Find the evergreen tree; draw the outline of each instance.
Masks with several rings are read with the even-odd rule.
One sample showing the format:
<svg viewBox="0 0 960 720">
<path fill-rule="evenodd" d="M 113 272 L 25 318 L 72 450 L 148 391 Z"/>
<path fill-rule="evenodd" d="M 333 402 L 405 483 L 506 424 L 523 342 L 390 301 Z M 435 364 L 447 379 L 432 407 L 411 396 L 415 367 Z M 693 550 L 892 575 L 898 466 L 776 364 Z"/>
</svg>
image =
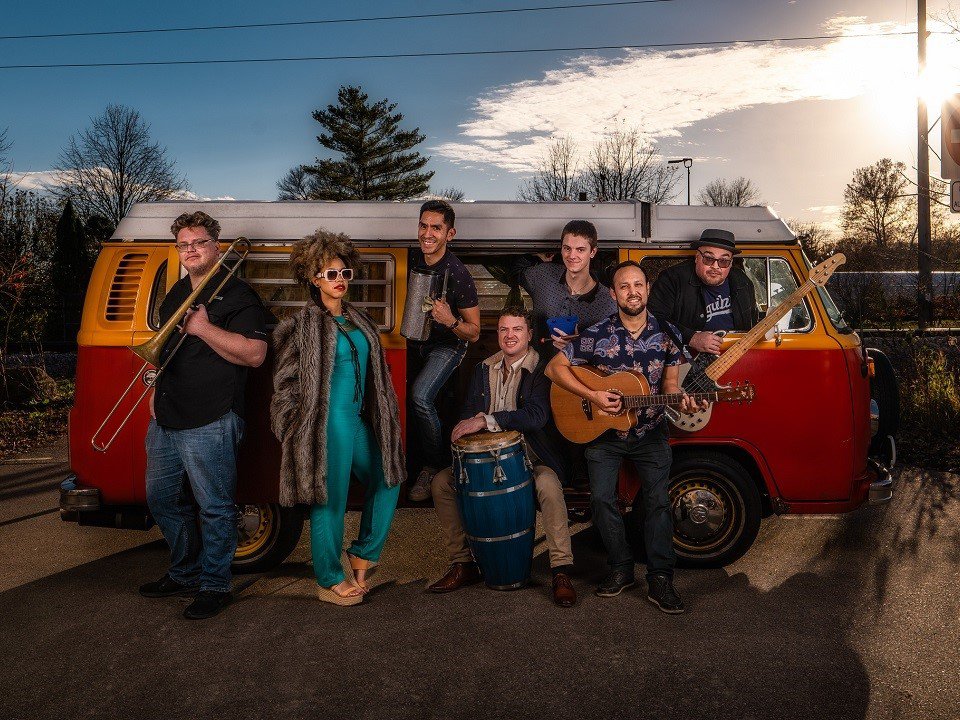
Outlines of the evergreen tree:
<svg viewBox="0 0 960 720">
<path fill-rule="evenodd" d="M 371 104 L 368 96 L 360 87 L 340 86 L 337 104 L 313 112 L 312 116 L 324 128 L 317 139 L 324 148 L 338 154 L 340 158 L 317 158 L 315 165 L 303 166 L 307 177 L 298 179 L 297 189 L 306 188 L 308 199 L 329 200 L 401 200 L 426 194 L 434 172 L 420 172 L 429 159 L 412 149 L 426 138 L 418 129 L 404 130 L 399 127 L 404 115 L 394 112 L 396 104 L 384 99 Z M 282 200 L 289 191 L 293 176 L 289 175 L 278 184 Z M 298 193 L 290 193 L 292 199 Z"/>
<path fill-rule="evenodd" d="M 47 325 L 49 337 L 54 340 L 74 340 L 79 327 L 85 288 L 90 276 L 93 258 L 89 249 L 84 225 L 76 214 L 72 200 L 68 199 L 56 227 L 56 242 L 51 261 L 50 275 L 55 295 Z"/>
</svg>

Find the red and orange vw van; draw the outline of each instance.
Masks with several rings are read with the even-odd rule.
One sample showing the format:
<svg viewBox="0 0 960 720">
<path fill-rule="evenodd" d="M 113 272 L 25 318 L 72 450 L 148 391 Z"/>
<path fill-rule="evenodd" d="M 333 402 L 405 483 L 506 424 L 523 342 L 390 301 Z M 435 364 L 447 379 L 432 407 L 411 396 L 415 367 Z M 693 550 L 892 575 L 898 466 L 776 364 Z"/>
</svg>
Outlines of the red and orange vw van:
<svg viewBox="0 0 960 720">
<path fill-rule="evenodd" d="M 756 390 L 752 404 L 716 404 L 708 420 L 693 429 L 674 428 L 671 492 L 678 557 L 689 566 L 720 566 L 739 558 L 753 542 L 762 518 L 774 513 L 840 513 L 890 498 L 897 385 L 883 355 L 865 349 L 823 288 L 819 287 L 794 308 L 721 379 L 723 383 L 749 381 Z M 364 257 L 364 268 L 350 286 L 350 300 L 364 307 L 378 324 L 406 424 L 407 345 L 399 330 L 406 293 L 408 251 L 415 247 L 419 203 L 341 202 L 165 202 L 136 204 L 101 251 L 87 292 L 79 336 L 75 403 L 70 416 L 70 474 L 61 490 L 61 518 L 87 525 L 148 528 L 151 524 L 144 491 L 146 404 L 138 408 L 107 452 L 94 451 L 90 440 L 142 362 L 128 348 L 149 339 L 158 329 L 158 310 L 166 293 L 183 273 L 168 227 L 179 213 L 202 210 L 221 221 L 223 246 L 241 235 L 253 243 L 239 274 L 257 291 L 276 320 L 296 311 L 308 298 L 291 278 L 286 263 L 292 243 L 320 227 L 351 236 Z M 601 270 L 627 258 L 639 261 L 653 280 L 664 267 L 690 257 L 689 243 L 709 226 L 732 230 L 743 252 L 737 260 L 754 283 L 761 312 L 775 307 L 808 278 L 810 266 L 793 232 L 769 209 L 660 206 L 639 202 L 585 203 L 476 202 L 455 204 L 458 235 L 452 247 L 474 276 L 481 300 L 481 333 L 440 402 L 451 421 L 473 365 L 497 350 L 495 319 L 511 286 L 509 269 L 516 254 L 557 250 L 561 228 L 571 219 L 588 219 L 597 226 L 601 245 L 594 267 Z M 241 450 L 236 514 L 241 538 L 235 561 L 237 570 L 259 571 L 280 563 L 298 543 L 304 518 L 302 509 L 278 506 L 279 448 L 269 428 L 268 407 L 272 386 L 270 361 L 250 372 L 247 391 L 247 435 Z M 625 510 L 634 505 L 639 485 L 626 470 L 621 477 L 620 498 Z M 588 494 L 569 491 L 571 513 L 587 514 Z M 742 336 L 734 332 L 725 338 L 725 346 Z"/>
</svg>

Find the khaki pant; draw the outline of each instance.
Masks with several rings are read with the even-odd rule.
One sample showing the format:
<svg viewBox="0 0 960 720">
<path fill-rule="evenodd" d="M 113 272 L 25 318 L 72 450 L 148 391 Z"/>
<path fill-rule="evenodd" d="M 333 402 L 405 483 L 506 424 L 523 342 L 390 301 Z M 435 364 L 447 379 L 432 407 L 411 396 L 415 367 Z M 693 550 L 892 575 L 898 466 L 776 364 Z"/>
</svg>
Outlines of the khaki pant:
<svg viewBox="0 0 960 720">
<path fill-rule="evenodd" d="M 561 485 L 555 472 L 547 466 L 537 465 L 533 469 L 535 487 L 548 548 L 551 568 L 573 564 L 572 546 L 567 517 L 567 510 Z M 453 483 L 452 470 L 448 467 L 437 473 L 432 480 L 432 495 L 445 540 L 450 562 L 469 562 L 473 560 L 456 502 L 456 491 Z"/>
</svg>

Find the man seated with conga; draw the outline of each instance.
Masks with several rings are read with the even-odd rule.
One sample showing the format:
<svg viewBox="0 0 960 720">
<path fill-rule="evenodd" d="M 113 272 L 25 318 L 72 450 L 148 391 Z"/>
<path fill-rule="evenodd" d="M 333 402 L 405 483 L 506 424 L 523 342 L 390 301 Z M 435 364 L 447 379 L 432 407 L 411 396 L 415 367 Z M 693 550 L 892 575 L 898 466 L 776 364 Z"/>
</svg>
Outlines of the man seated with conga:
<svg viewBox="0 0 960 720">
<path fill-rule="evenodd" d="M 554 442 L 546 428 L 550 414 L 550 383 L 544 374 L 538 353 L 530 346 L 533 335 L 530 314 L 521 307 L 504 309 L 498 318 L 497 331 L 500 352 L 478 364 L 473 373 L 461 417 L 452 434 L 452 442 L 472 433 L 514 430 L 523 433 L 533 470 L 536 495 L 541 511 L 553 576 L 552 593 L 554 602 L 561 607 L 572 607 L 576 601 L 576 593 L 569 576 L 573 562 L 572 547 L 562 486 L 563 464 Z M 448 468 L 436 473 L 432 483 L 432 494 L 452 565 L 443 577 L 428 588 L 432 593 L 447 593 L 482 580 L 480 569 L 472 557 L 457 505 L 452 469 Z"/>
</svg>

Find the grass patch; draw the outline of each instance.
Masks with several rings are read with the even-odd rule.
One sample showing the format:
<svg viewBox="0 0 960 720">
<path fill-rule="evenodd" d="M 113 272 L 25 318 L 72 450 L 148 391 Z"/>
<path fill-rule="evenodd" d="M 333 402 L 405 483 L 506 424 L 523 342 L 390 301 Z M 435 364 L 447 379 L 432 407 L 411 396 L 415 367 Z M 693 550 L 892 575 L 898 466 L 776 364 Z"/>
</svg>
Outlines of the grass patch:
<svg viewBox="0 0 960 720">
<path fill-rule="evenodd" d="M 900 393 L 901 416 L 898 449 L 903 460 L 930 469 L 952 469 L 960 467 L 960 351 L 953 338 L 938 344 L 922 339 L 908 338 L 892 344 L 888 351 L 897 375 Z"/>
<path fill-rule="evenodd" d="M 30 402 L 19 408 L 0 410 L 0 459 L 30 450 L 48 443 L 66 432 L 68 415 L 73 402 L 74 392 L 74 380 L 69 378 L 56 379 L 56 391 L 51 398 L 40 401 Z"/>
</svg>

